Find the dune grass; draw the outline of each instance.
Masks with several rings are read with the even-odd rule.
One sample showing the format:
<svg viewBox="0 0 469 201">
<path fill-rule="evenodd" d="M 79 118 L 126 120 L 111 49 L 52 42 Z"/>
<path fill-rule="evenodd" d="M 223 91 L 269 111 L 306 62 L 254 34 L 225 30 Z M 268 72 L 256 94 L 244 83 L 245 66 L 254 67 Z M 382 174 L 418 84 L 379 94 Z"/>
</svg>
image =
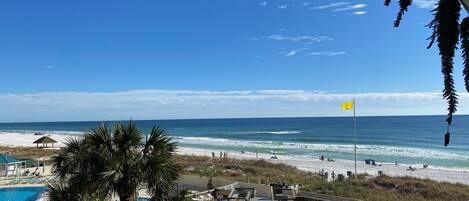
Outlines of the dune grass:
<svg viewBox="0 0 469 201">
<path fill-rule="evenodd" d="M 51 156 L 59 152 L 59 150 L 55 149 L 45 149 L 33 147 L 12 147 L 0 146 L 0 153 L 2 154 L 13 155 L 19 158 L 28 158 L 32 159 L 33 158 L 37 158 Z"/>
<path fill-rule="evenodd" d="M 186 169 L 185 174 L 197 174 L 197 167 L 210 165 L 215 167 L 221 173 L 219 177 L 234 180 L 256 183 L 264 183 L 285 181 L 289 183 L 301 184 L 301 191 L 311 192 L 359 199 L 363 200 L 382 201 L 422 201 L 426 200 L 431 201 L 465 201 L 469 200 L 469 186 L 460 184 L 454 184 L 443 182 L 438 182 L 426 179 L 420 179 L 408 177 L 391 177 L 387 176 L 373 177 L 369 177 L 365 175 L 359 175 L 358 180 L 348 180 L 341 182 L 337 181 L 333 182 L 327 182 L 318 175 L 312 173 L 301 171 L 291 166 L 280 164 L 274 164 L 267 161 L 259 160 L 214 159 L 206 157 L 184 156 L 177 156 L 178 160 Z"/>
</svg>

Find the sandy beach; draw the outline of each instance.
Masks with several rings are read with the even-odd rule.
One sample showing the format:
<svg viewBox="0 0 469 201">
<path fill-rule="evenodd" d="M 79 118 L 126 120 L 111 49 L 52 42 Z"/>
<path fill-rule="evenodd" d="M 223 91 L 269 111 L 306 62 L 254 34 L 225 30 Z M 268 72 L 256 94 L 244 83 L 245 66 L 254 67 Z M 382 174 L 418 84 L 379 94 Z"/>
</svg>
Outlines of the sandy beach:
<svg viewBox="0 0 469 201">
<path fill-rule="evenodd" d="M 0 132 L 0 145 L 5 146 L 9 146 L 13 147 L 17 146 L 28 147 L 36 147 L 36 144 L 33 144 L 34 141 L 44 136 L 42 135 L 34 135 L 34 133 L 16 133 L 4 132 Z M 57 143 L 53 145 L 55 146 L 53 147 L 60 147 L 64 146 L 64 143 L 68 137 L 75 137 L 70 135 L 65 135 L 56 134 L 52 135 L 46 135 L 57 141 Z M 48 145 L 49 147 L 52 145 Z"/>
<path fill-rule="evenodd" d="M 363 161 L 357 161 L 357 167 L 358 173 L 366 173 L 370 175 L 378 175 L 378 171 L 383 171 L 384 174 L 391 176 L 407 176 L 419 178 L 430 179 L 443 182 L 458 183 L 469 185 L 469 168 L 446 168 L 429 166 L 427 169 L 420 166 L 412 166 L 417 169 L 414 171 L 407 170 L 410 165 L 402 164 L 397 165 L 386 163 L 379 166 L 366 165 Z M 258 154 L 247 152 L 243 153 L 237 152 L 229 152 L 229 156 L 238 159 L 263 159 L 275 163 L 283 163 L 294 166 L 302 170 L 316 172 L 323 171 L 330 172 L 335 171 L 336 174 L 342 174 L 346 175 L 346 171 L 354 171 L 354 161 L 334 159 L 334 162 L 322 161 L 317 157 L 288 156 L 278 155 L 278 159 L 270 159 L 271 154 Z M 11 146 L 36 147 L 32 142 L 42 136 L 37 136 L 32 133 L 24 133 L 26 134 L 14 133 L 0 132 L 0 146 Z M 193 148 L 179 147 L 176 153 L 183 155 L 206 156 L 211 157 L 213 151 L 218 158 L 220 150 L 197 149 Z M 58 142 L 54 147 L 62 147 L 67 138 L 75 136 L 54 134 L 49 136 Z M 377 161 L 378 165 L 381 162 Z"/>
<path fill-rule="evenodd" d="M 434 167 L 430 166 L 427 168 L 412 166 L 417 169 L 414 171 L 407 170 L 410 165 L 399 164 L 401 165 L 389 164 L 383 164 L 379 166 L 366 165 L 363 161 L 357 161 L 357 173 L 366 173 L 373 176 L 377 176 L 379 171 L 383 171 L 384 174 L 391 176 L 407 176 L 426 179 L 431 179 L 436 181 L 454 183 L 460 183 L 469 185 L 469 169 L 458 169 Z M 342 174 L 346 175 L 346 171 L 354 171 L 354 162 L 346 160 L 335 160 L 334 162 L 322 161 L 318 158 L 304 157 L 298 156 L 292 157 L 279 155 L 277 159 L 270 159 L 271 155 L 264 154 L 260 154 L 256 157 L 256 153 L 245 152 L 244 154 L 236 152 L 230 152 L 228 157 L 233 157 L 239 159 L 247 159 L 245 160 L 254 159 L 263 159 L 273 163 L 282 163 L 294 166 L 305 171 L 318 172 L 322 171 L 330 172 L 335 171 L 336 174 Z M 210 157 L 213 155 L 211 150 L 189 148 L 180 147 L 177 153 L 185 155 L 206 156 Z M 215 151 L 215 155 L 219 157 L 219 152 Z"/>
</svg>

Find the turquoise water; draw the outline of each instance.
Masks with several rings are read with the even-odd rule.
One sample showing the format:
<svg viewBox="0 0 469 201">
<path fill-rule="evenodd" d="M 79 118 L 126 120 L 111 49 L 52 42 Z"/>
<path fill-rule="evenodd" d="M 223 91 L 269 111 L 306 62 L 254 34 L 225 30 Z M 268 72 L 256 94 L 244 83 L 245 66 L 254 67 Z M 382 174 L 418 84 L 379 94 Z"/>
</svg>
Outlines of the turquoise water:
<svg viewBox="0 0 469 201">
<path fill-rule="evenodd" d="M 167 131 L 169 135 L 174 136 L 179 145 L 185 147 L 209 149 L 216 151 L 220 150 L 258 152 L 267 154 L 274 150 L 281 155 L 296 155 L 316 157 L 322 155 L 338 159 L 353 160 L 353 143 L 352 118 L 338 117 L 330 118 L 267 118 L 233 119 L 174 120 L 153 120 L 137 121 L 138 126 L 145 132 L 149 131 L 154 124 L 158 124 Z M 372 158 L 380 162 L 416 164 L 427 164 L 448 167 L 469 167 L 469 116 L 455 116 L 450 147 L 443 147 L 443 136 L 446 131 L 445 116 L 404 116 L 402 117 L 357 117 L 358 159 Z M 28 134 L 38 131 L 53 134 L 70 134 L 81 135 L 91 128 L 97 126 L 100 122 L 50 122 L 48 123 L 16 123 L 0 124 L 0 132 L 16 132 Z M 115 122 L 106 122 L 110 124 Z"/>
<path fill-rule="evenodd" d="M 3 201 L 34 201 L 37 199 L 41 192 L 45 191 L 47 187 L 22 187 L 20 188 L 0 188 L 0 200 Z"/>
</svg>

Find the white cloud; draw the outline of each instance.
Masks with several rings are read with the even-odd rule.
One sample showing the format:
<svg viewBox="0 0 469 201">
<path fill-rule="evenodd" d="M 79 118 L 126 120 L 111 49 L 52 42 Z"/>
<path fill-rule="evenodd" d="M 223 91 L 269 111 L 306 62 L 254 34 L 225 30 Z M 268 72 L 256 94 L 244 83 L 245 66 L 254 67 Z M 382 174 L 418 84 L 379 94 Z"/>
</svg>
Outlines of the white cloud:
<svg viewBox="0 0 469 201">
<path fill-rule="evenodd" d="M 438 0 L 414 0 L 415 5 L 417 5 L 417 7 L 427 9 L 432 9 L 436 7 L 437 1 Z"/>
<path fill-rule="evenodd" d="M 284 9 L 288 7 L 289 6 L 285 5 L 281 5 L 277 8 Z"/>
<path fill-rule="evenodd" d="M 293 56 L 299 53 L 299 52 L 305 50 L 303 48 L 301 49 L 300 49 L 291 50 L 287 53 L 284 55 L 288 57 Z"/>
<path fill-rule="evenodd" d="M 53 67 L 49 65 L 48 66 L 47 64 L 46 69 L 52 69 Z"/>
<path fill-rule="evenodd" d="M 309 53 L 309 55 L 316 56 L 332 56 L 343 55 L 347 53 L 344 51 L 328 51 L 326 52 L 313 52 Z"/>
<path fill-rule="evenodd" d="M 315 43 L 319 43 L 325 41 L 331 41 L 334 39 L 333 38 L 326 36 L 313 36 L 305 35 L 295 36 L 291 36 L 279 34 L 271 34 L 273 35 L 250 38 L 250 40 L 258 41 L 259 40 L 263 40 L 284 41 L 290 43 L 295 43 L 293 47 L 290 47 L 286 50 L 290 49 L 292 49 L 285 53 L 285 49 L 281 51 L 277 52 L 287 57 L 295 56 L 296 55 L 301 51 L 311 48 L 311 45 Z M 297 43 L 300 43 L 300 48 Z M 335 56 L 333 55 L 327 55 L 330 56 Z M 282 31 L 284 30 L 286 29 L 282 29 Z"/>
<path fill-rule="evenodd" d="M 352 5 L 341 8 L 338 8 L 333 10 L 334 12 L 345 11 L 359 9 L 365 8 L 368 5 L 364 4 L 354 4 L 356 5 Z"/>
<path fill-rule="evenodd" d="M 263 2 L 262 3 L 261 1 L 260 6 L 267 6 L 268 3 L 265 1 Z"/>
<path fill-rule="evenodd" d="M 312 42 L 320 42 L 324 41 L 333 40 L 333 39 L 327 36 L 286 36 L 278 34 L 274 34 L 274 35 L 267 36 L 268 39 L 280 41 L 285 41 L 299 42 L 303 41 Z"/>
<path fill-rule="evenodd" d="M 352 13 L 355 15 L 362 15 L 367 14 L 367 11 L 356 11 Z"/>
<path fill-rule="evenodd" d="M 439 93 L 434 92 L 394 93 L 329 93 L 318 91 L 290 90 L 223 91 L 166 90 L 134 90 L 132 91 L 110 92 L 58 92 L 36 93 L 8 93 L 0 94 L 0 109 L 3 113 L 0 117 L 0 122 L 29 121 L 59 121 L 80 120 L 153 119 L 182 118 L 250 117 L 322 116 L 337 116 L 350 115 L 350 113 L 341 111 L 339 106 L 342 101 L 350 100 L 354 96 L 357 101 L 357 111 L 359 115 L 407 115 L 446 114 L 446 104 Z M 469 113 L 469 108 L 464 104 L 469 102 L 469 93 L 460 94 L 460 104 L 458 110 L 459 114 Z"/>
<path fill-rule="evenodd" d="M 315 7 L 311 7 L 310 9 L 321 9 L 319 10 L 330 8 L 343 6 L 351 4 L 347 2 L 334 2 L 336 3 L 326 4 L 328 5 L 323 5 Z"/>
</svg>

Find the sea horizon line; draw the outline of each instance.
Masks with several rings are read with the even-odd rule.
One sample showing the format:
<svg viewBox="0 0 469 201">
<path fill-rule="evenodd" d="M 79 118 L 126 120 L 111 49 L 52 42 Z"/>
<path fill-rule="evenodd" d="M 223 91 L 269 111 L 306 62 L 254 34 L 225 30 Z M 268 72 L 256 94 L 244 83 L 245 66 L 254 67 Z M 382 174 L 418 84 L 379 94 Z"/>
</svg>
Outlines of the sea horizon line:
<svg viewBox="0 0 469 201">
<path fill-rule="evenodd" d="M 55 121 L 28 121 L 6 122 L 0 122 L 0 124 L 16 124 L 39 123 L 68 123 L 91 122 L 115 122 L 138 121 L 176 121 L 199 120 L 232 120 L 247 119 L 245 120 L 252 119 L 293 119 L 316 118 L 352 118 L 352 115 L 348 116 L 345 115 L 341 116 L 281 116 L 277 117 L 271 116 L 261 117 L 263 116 L 255 117 L 218 117 L 196 118 L 173 118 L 151 119 L 134 119 L 130 118 L 125 120 L 121 119 L 99 120 L 77 120 Z M 416 114 L 412 115 L 357 115 L 356 118 L 375 118 L 396 117 L 436 117 L 440 116 L 443 117 L 448 116 L 445 114 Z M 465 116 L 469 116 L 469 114 L 456 114 L 452 117 Z"/>
</svg>

